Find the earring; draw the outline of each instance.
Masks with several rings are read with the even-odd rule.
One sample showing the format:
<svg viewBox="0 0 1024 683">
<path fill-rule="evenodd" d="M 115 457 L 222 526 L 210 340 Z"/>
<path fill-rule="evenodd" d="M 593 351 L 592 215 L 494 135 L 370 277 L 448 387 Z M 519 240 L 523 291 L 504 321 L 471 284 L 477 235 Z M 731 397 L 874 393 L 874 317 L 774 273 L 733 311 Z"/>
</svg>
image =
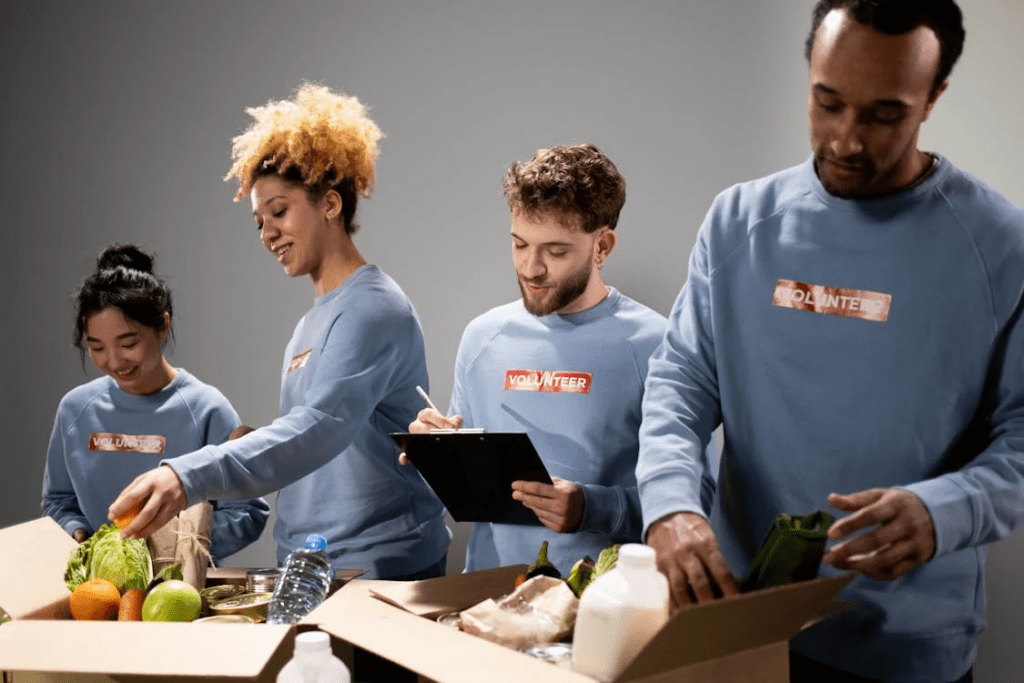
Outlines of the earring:
<svg viewBox="0 0 1024 683">
<path fill-rule="evenodd" d="M 604 263 L 603 261 L 599 261 L 597 265 L 598 270 L 601 270 L 603 267 Z"/>
</svg>

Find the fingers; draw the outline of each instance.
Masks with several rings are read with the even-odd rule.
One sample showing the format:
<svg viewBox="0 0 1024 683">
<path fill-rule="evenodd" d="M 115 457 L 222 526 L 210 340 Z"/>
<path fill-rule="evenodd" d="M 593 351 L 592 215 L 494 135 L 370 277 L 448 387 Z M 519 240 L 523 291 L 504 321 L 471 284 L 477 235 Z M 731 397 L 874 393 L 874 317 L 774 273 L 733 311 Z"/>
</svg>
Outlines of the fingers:
<svg viewBox="0 0 1024 683">
<path fill-rule="evenodd" d="M 656 522 L 649 530 L 647 541 L 656 551 L 658 568 L 669 580 L 672 603 L 676 607 L 696 602 L 706 602 L 715 598 L 715 587 L 724 595 L 733 595 L 739 593 L 739 587 L 721 553 L 709 524 L 702 516 L 692 513 L 677 513 Z"/>
<path fill-rule="evenodd" d="M 830 494 L 828 500 L 830 505 L 839 509 L 854 513 L 837 521 L 830 528 L 827 534 L 828 538 L 833 539 L 842 538 L 858 530 L 872 525 L 881 523 L 891 518 L 894 513 L 890 507 L 883 504 L 879 505 L 886 493 L 886 489 L 872 489 L 865 491 L 847 495 Z"/>
<path fill-rule="evenodd" d="M 398 459 L 399 464 L 403 466 L 407 465 L 411 462 L 405 452 L 401 452 Z"/>
<path fill-rule="evenodd" d="M 251 432 L 255 431 L 255 429 L 245 424 L 239 426 L 230 433 L 228 440 L 234 440 L 239 438 Z"/>
<path fill-rule="evenodd" d="M 144 504 L 133 520 L 122 529 L 120 537 L 125 539 L 146 538 L 163 526 L 185 508 L 187 502 L 183 485 L 172 468 L 168 466 L 160 466 L 137 477 L 121 494 L 108 510 L 108 515 L 112 520 L 133 507 L 142 500 Z"/>
<path fill-rule="evenodd" d="M 457 414 L 451 418 L 447 418 L 438 411 L 430 408 L 424 408 L 417 415 L 416 420 L 409 425 L 409 433 L 427 433 L 433 429 L 458 429 L 462 428 L 463 422 L 463 418 Z"/>
</svg>

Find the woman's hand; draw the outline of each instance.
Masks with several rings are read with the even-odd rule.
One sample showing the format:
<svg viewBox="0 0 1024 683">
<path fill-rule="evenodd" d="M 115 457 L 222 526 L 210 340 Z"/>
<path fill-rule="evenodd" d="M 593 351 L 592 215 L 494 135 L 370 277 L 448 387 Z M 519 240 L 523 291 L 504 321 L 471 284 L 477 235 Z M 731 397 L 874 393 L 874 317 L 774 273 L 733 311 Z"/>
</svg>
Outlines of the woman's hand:
<svg viewBox="0 0 1024 683">
<path fill-rule="evenodd" d="M 148 471 L 139 476 L 126 488 L 109 508 L 108 517 L 113 520 L 143 500 L 143 506 L 137 515 L 121 532 L 121 537 L 127 539 L 146 538 L 165 525 L 187 507 L 187 499 L 182 483 L 173 469 L 164 465 Z"/>
</svg>

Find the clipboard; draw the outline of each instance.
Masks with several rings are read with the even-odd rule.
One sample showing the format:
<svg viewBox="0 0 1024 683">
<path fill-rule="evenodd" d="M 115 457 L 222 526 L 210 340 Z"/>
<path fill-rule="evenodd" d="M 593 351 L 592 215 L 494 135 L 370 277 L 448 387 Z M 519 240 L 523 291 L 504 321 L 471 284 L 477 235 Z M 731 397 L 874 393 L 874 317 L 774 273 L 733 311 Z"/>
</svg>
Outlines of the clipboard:
<svg viewBox="0 0 1024 683">
<path fill-rule="evenodd" d="M 517 480 L 535 481 L 549 484 L 553 482 L 526 432 L 487 432 L 479 430 L 437 430 L 427 434 L 395 433 L 391 435 L 443 503 L 454 520 L 460 522 L 493 522 L 524 525 L 540 525 L 533 511 L 512 498 L 511 483 Z"/>
</svg>

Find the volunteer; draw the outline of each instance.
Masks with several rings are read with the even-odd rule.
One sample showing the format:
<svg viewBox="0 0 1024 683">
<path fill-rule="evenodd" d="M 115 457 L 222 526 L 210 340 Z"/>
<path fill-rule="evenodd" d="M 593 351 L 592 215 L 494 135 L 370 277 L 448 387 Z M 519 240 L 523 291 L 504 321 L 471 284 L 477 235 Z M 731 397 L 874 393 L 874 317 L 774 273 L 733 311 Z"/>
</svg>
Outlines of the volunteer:
<svg viewBox="0 0 1024 683">
<path fill-rule="evenodd" d="M 635 476 L 641 401 L 648 358 L 664 333 L 666 318 L 605 284 L 600 271 L 617 243 L 616 224 L 625 199 L 625 181 L 613 163 L 594 144 L 541 148 L 527 164 L 512 163 L 502 181 L 511 216 L 511 254 L 522 298 L 484 313 L 469 324 L 459 344 L 449 418 L 426 408 L 408 428 L 413 432 L 464 426 L 496 431 L 526 432 L 553 479 L 553 485 L 521 481 L 513 484 L 513 496 L 533 511 L 539 523 L 535 526 L 488 523 L 473 524 L 467 551 L 466 570 L 473 571 L 496 566 L 533 562 L 544 539 L 549 541 L 549 558 L 565 576 L 576 561 L 587 555 L 596 560 L 603 547 L 640 540 L 641 522 Z"/>
<path fill-rule="evenodd" d="M 699 232 L 684 286 L 673 308 L 664 341 L 652 358 L 644 401 L 638 476 L 647 542 L 655 548 L 677 603 L 711 600 L 713 584 L 731 594 L 777 513 L 802 514 L 832 505 L 842 516 L 831 529 L 823 573 L 854 569 L 861 574 L 841 596 L 856 603 L 852 609 L 796 635 L 791 644 L 793 681 L 969 682 L 979 637 L 985 626 L 984 545 L 1007 535 L 1024 516 L 1024 211 L 940 155 L 918 149 L 918 132 L 943 92 L 965 39 L 960 10 L 952 0 L 823 0 L 816 5 L 808 42 L 811 157 L 797 167 L 730 188 L 716 198 Z M 725 429 L 718 493 L 709 525 L 697 495 L 703 446 L 718 423 Z"/>
<path fill-rule="evenodd" d="M 222 393 L 181 368 L 172 367 L 162 352 L 172 336 L 172 295 L 166 284 L 154 275 L 152 256 L 133 244 L 114 244 L 98 257 L 95 271 L 85 279 L 77 291 L 74 343 L 84 358 L 85 353 L 104 375 L 72 390 L 61 399 L 47 453 L 42 496 L 42 510 L 81 543 L 107 521 L 107 508 L 135 476 L 159 464 L 159 460 L 225 441 L 241 420 Z M 210 552 L 216 564 L 259 538 L 269 516 L 269 506 L 261 497 L 247 500 L 213 500 L 213 525 Z"/>
<path fill-rule="evenodd" d="M 441 504 L 414 470 L 398 467 L 398 450 L 389 433 L 405 430 L 420 404 L 415 387 L 427 385 L 424 345 L 419 320 L 409 300 L 393 280 L 363 258 L 353 242 L 357 196 L 369 197 L 374 185 L 380 131 L 358 99 L 309 83 L 301 85 L 294 99 L 249 109 L 254 123 L 233 141 L 233 165 L 226 177 L 239 179 L 238 201 L 248 194 L 261 243 L 289 277 L 309 276 L 315 296 L 312 308 L 301 318 L 286 349 L 282 366 L 281 417 L 231 442 L 168 459 L 133 482 L 109 512 L 114 517 L 141 499 L 148 502 L 125 532 L 126 537 L 144 537 L 185 506 L 204 499 L 247 496 L 277 490 L 275 534 L 279 564 L 313 532 L 326 536 L 328 553 L 335 568 L 365 568 L 367 578 L 404 579 L 443 575 L 450 536 Z"/>
</svg>

